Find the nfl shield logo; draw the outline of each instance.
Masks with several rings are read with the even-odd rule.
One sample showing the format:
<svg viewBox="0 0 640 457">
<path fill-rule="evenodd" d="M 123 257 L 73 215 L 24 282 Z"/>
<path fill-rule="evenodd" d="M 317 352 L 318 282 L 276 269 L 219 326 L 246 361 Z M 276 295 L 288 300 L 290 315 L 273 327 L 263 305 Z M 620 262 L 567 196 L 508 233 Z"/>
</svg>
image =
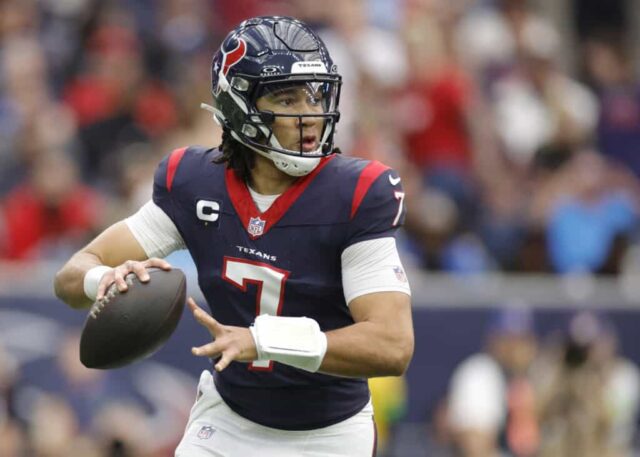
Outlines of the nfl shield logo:
<svg viewBox="0 0 640 457">
<path fill-rule="evenodd" d="M 266 221 L 262 220 L 258 217 L 255 218 L 251 217 L 247 229 L 249 234 L 253 236 L 259 236 L 263 234 L 266 223 Z"/>
<path fill-rule="evenodd" d="M 393 270 L 397 279 L 402 282 L 407 282 L 407 279 L 403 269 L 399 266 L 395 266 L 394 265 Z"/>
<path fill-rule="evenodd" d="M 215 431 L 215 429 L 211 426 L 202 426 L 197 435 L 198 438 L 202 440 L 208 439 L 212 436 Z"/>
</svg>

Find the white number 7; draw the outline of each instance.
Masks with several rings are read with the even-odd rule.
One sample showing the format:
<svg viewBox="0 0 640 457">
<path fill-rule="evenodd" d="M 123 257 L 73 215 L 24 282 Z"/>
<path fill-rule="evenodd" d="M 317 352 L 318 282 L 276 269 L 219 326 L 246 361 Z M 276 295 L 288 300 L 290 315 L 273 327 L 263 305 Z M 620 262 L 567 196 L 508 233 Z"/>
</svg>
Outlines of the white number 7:
<svg viewBox="0 0 640 457">
<path fill-rule="evenodd" d="M 222 277 L 245 293 L 250 282 L 257 286 L 256 309 L 256 315 L 267 314 L 274 316 L 280 315 L 284 296 L 284 288 L 289 272 L 264 263 L 229 257 L 224 257 Z M 260 360 L 252 362 L 249 366 L 250 369 L 263 370 L 267 371 L 272 369 L 272 362 L 268 360 Z"/>
<path fill-rule="evenodd" d="M 403 207 L 403 201 L 405 196 L 405 192 L 395 191 L 394 194 L 395 198 L 399 201 L 398 211 L 396 216 L 393 222 L 392 226 L 396 226 L 398 223 L 402 213 Z"/>
</svg>

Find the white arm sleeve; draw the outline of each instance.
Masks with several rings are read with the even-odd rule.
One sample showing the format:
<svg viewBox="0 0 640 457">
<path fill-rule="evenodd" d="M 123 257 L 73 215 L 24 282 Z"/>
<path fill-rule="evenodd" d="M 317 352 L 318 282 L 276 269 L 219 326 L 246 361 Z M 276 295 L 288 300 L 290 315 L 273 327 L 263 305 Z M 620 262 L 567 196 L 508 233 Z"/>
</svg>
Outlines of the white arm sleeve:
<svg viewBox="0 0 640 457">
<path fill-rule="evenodd" d="M 394 237 L 384 237 L 355 243 L 344 250 L 341 257 L 342 269 L 342 280 L 346 303 L 360 296 L 375 292 L 396 291 L 411 295 L 410 287 L 400 260 Z"/>
<path fill-rule="evenodd" d="M 165 257 L 175 250 L 185 249 L 186 246 L 177 228 L 166 213 L 151 200 L 144 205 L 134 214 L 126 219 L 125 222 L 149 258 L 154 257 Z"/>
</svg>

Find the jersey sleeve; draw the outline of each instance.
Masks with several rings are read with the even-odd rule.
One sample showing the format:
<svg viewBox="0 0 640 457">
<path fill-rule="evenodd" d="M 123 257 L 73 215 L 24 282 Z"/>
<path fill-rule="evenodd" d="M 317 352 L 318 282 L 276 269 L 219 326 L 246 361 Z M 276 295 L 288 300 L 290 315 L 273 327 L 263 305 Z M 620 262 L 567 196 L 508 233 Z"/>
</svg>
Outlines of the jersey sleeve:
<svg viewBox="0 0 640 457">
<path fill-rule="evenodd" d="M 143 206 L 133 215 L 124 220 L 138 242 L 142 247 L 149 258 L 156 257 L 166 257 L 174 251 L 187 248 L 176 226 L 163 210 L 158 207 L 153 201 L 149 201 Z"/>
<path fill-rule="evenodd" d="M 343 289 L 347 305 L 357 297 L 371 293 L 380 292 L 401 292 L 411 296 L 409 283 L 396 247 L 395 239 L 391 237 L 384 237 L 360 242 L 352 245 L 345 249 L 341 256 Z"/>
<path fill-rule="evenodd" d="M 154 203 L 161 209 L 174 221 L 176 216 L 173 204 L 172 191 L 175 191 L 176 183 L 176 175 L 186 152 L 187 148 L 185 147 L 173 151 L 159 164 L 154 176 L 153 194 L 152 198 Z"/>
<path fill-rule="evenodd" d="M 361 171 L 352 199 L 348 238 L 345 248 L 355 243 L 372 239 L 387 237 L 393 237 L 398 228 L 403 224 L 405 215 L 404 194 L 401 179 L 396 171 L 378 162 L 372 162 Z"/>
</svg>

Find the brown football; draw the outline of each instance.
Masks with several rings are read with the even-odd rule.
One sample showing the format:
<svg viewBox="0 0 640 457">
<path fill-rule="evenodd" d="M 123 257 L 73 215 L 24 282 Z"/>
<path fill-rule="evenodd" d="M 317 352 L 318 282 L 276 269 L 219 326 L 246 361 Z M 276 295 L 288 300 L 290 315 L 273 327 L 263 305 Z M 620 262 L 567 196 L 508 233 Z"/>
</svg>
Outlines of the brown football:
<svg viewBox="0 0 640 457">
<path fill-rule="evenodd" d="M 120 293 L 114 285 L 110 287 L 104 300 L 93 304 L 86 319 L 80 340 L 80 360 L 86 367 L 104 369 L 121 367 L 151 355 L 163 345 L 176 328 L 183 312 L 186 295 L 186 279 L 182 270 L 174 268 L 168 271 L 156 268 L 148 268 L 150 280 L 144 284 L 131 272 L 126 278 L 129 287 L 127 291 Z"/>
</svg>

